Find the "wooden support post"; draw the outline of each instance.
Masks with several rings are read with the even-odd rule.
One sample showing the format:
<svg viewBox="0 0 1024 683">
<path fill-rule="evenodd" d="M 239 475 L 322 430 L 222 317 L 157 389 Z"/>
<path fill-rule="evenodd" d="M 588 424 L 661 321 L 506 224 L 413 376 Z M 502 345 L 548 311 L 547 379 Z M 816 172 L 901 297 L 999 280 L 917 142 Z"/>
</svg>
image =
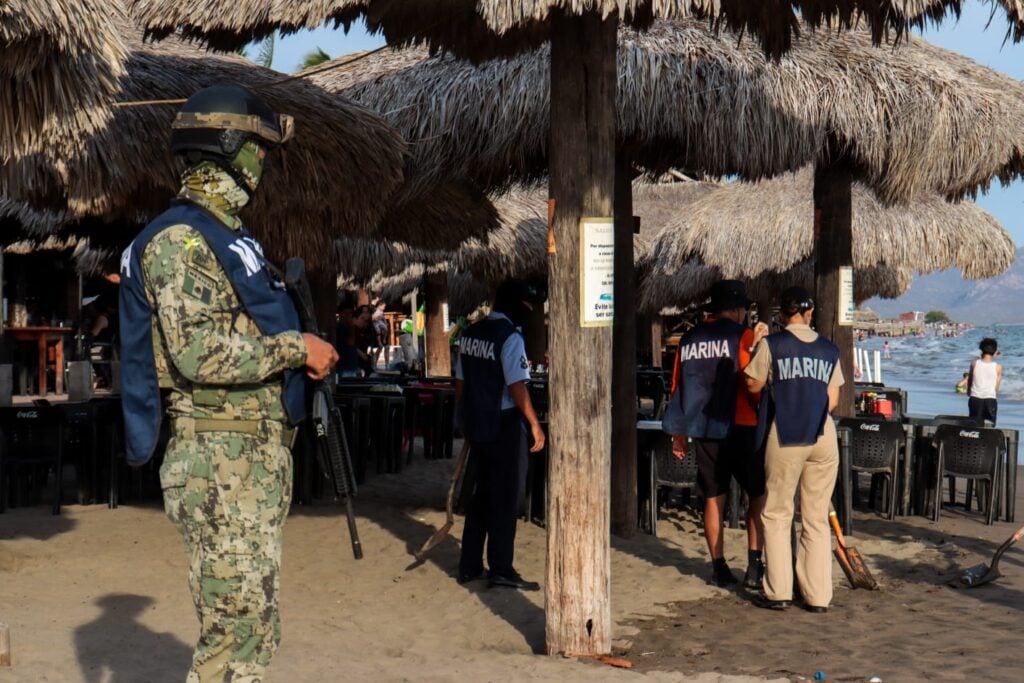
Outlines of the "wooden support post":
<svg viewBox="0 0 1024 683">
<path fill-rule="evenodd" d="M 326 272 L 322 270 L 312 270 L 308 274 L 313 303 L 319 328 L 326 341 L 334 344 L 336 332 L 337 286 L 337 277 L 333 270 Z"/>
<path fill-rule="evenodd" d="M 11 658 L 9 628 L 7 624 L 0 622 L 0 667 L 10 667 L 12 663 Z"/>
<path fill-rule="evenodd" d="M 581 328 L 580 277 L 580 218 L 613 216 L 616 82 L 616 17 L 603 20 L 596 12 L 574 17 L 552 12 L 551 45 L 550 196 L 556 200 L 554 220 L 555 252 L 549 260 L 550 352 L 551 365 L 550 388 L 549 495 L 547 515 L 547 579 L 545 587 L 546 649 L 548 653 L 608 654 L 611 648 L 609 498 L 611 425 L 611 326 Z"/>
<path fill-rule="evenodd" d="M 545 357 L 548 351 L 547 326 L 545 308 L 542 304 L 534 307 L 527 317 L 523 329 L 524 339 L 528 358 L 535 366 L 545 363 Z"/>
<path fill-rule="evenodd" d="M 657 368 L 662 368 L 663 346 L 663 322 L 661 316 L 656 314 L 651 321 L 651 341 L 652 367 Z"/>
<path fill-rule="evenodd" d="M 814 201 L 816 220 L 815 289 L 815 323 L 817 331 L 832 341 L 841 350 L 840 361 L 845 381 L 840 392 L 839 404 L 834 414 L 840 416 L 854 416 L 853 326 L 839 326 L 839 267 L 852 265 L 852 170 L 846 159 L 840 158 L 820 163 L 815 168 L 814 189 Z"/>
<path fill-rule="evenodd" d="M 438 271 L 430 270 L 425 277 L 424 287 L 425 301 L 425 319 L 424 332 L 426 376 L 449 377 L 452 373 L 448 331 L 444 324 L 444 310 L 448 302 L 448 286 L 447 271 L 442 269 Z"/>
<path fill-rule="evenodd" d="M 615 311 L 612 346 L 611 532 L 619 537 L 630 538 L 635 534 L 637 526 L 637 458 L 636 420 L 637 410 L 636 381 L 637 332 L 636 291 L 633 242 L 634 228 L 632 192 L 632 173 L 628 161 L 620 155 L 616 162 L 614 207 L 615 229 L 614 267 L 615 271 L 614 292 Z"/>
</svg>

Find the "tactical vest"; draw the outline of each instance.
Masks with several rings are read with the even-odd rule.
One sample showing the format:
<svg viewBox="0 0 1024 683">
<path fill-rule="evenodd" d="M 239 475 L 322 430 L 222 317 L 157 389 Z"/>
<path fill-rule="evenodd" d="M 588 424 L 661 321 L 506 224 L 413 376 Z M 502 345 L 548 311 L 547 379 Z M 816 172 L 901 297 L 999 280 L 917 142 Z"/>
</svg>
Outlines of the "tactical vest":
<svg viewBox="0 0 1024 683">
<path fill-rule="evenodd" d="M 763 443 L 774 417 L 780 444 L 784 446 L 813 445 L 824 432 L 825 422 L 828 418 L 828 386 L 840 356 L 839 349 L 822 335 L 812 342 L 803 342 L 790 331 L 783 331 L 764 338 L 771 353 L 771 378 L 766 396 L 762 401 L 759 413 L 758 434 L 759 443 Z"/>
<path fill-rule="evenodd" d="M 151 222 L 122 253 L 120 271 L 120 327 L 122 376 L 129 379 L 122 385 L 122 404 L 125 424 L 127 459 L 131 465 L 142 465 L 151 458 L 157 444 L 163 413 L 152 336 L 152 318 L 154 314 L 146 294 L 142 258 L 147 245 L 159 232 L 176 225 L 187 225 L 200 233 L 229 279 L 244 309 L 263 335 L 268 336 L 301 329 L 298 313 L 283 285 L 274 280 L 264 266 L 262 249 L 247 230 L 233 231 L 211 214 L 192 202 L 176 200 L 169 209 Z M 284 374 L 283 401 L 289 421 L 294 426 L 305 417 L 305 376 L 301 371 L 286 370 Z"/>
<path fill-rule="evenodd" d="M 501 353 L 506 340 L 514 334 L 519 334 L 512 322 L 506 319 L 485 319 L 472 325 L 464 331 L 461 337 L 459 350 L 463 379 L 463 390 L 460 407 L 463 429 L 470 442 L 477 443 L 493 442 L 499 438 L 501 423 L 501 397 L 506 385 Z"/>
<path fill-rule="evenodd" d="M 674 435 L 685 435 L 696 438 L 722 439 L 727 436 L 735 421 L 740 341 L 746 328 L 738 323 L 722 318 L 711 323 L 697 326 L 680 339 L 680 382 L 663 419 L 663 430 Z"/>
</svg>

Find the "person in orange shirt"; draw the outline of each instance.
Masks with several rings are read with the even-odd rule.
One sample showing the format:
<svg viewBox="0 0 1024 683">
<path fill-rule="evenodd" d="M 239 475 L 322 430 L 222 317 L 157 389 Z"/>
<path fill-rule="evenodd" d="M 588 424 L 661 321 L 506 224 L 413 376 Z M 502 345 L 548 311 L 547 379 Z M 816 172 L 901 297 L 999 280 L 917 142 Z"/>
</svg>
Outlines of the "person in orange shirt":
<svg viewBox="0 0 1024 683">
<path fill-rule="evenodd" d="M 764 323 L 744 329 L 749 304 L 742 282 L 724 280 L 713 286 L 708 318 L 682 338 L 673 369 L 672 400 L 663 426 L 673 437 L 673 452 L 677 458 L 686 457 L 691 442 L 698 461 L 698 485 L 705 499 L 704 530 L 713 564 L 712 581 L 722 587 L 736 582 L 724 559 L 724 537 L 722 526 L 730 481 L 734 477 L 747 494 L 749 501 L 746 520 L 748 535 L 748 565 L 743 584 L 752 589 L 759 589 L 764 572 L 762 553 L 763 530 L 761 520 L 765 490 L 764 454 L 755 444 L 760 394 L 749 393 L 742 378 L 755 346 L 770 331 Z"/>
</svg>

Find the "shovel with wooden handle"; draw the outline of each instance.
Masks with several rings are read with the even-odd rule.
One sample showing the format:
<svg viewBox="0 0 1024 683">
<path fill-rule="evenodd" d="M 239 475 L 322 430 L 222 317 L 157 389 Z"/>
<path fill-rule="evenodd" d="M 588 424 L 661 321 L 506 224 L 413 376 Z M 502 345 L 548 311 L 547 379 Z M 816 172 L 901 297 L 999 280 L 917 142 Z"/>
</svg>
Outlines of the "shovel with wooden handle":
<svg viewBox="0 0 1024 683">
<path fill-rule="evenodd" d="M 446 538 L 454 523 L 454 501 L 457 484 L 465 468 L 470 448 L 469 440 L 465 440 L 457 458 L 448 490 L 446 501 L 446 523 L 430 537 L 415 555 L 416 559 L 421 559 L 430 550 Z"/>
<path fill-rule="evenodd" d="M 857 549 L 846 544 L 836 512 L 834 510 L 829 512 L 829 520 L 836 537 L 837 545 L 835 549 L 835 554 L 842 568 L 853 588 L 862 588 L 874 591 L 878 586 Z"/>
</svg>

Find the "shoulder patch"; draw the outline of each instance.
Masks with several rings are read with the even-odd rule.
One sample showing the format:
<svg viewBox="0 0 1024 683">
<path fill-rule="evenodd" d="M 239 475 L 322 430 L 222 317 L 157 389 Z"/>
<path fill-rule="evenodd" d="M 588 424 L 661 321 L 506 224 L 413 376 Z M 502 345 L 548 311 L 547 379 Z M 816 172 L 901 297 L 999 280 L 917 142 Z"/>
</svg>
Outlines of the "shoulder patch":
<svg viewBox="0 0 1024 683">
<path fill-rule="evenodd" d="M 183 292 L 207 304 L 211 302 L 213 291 L 215 287 L 214 279 L 195 268 L 189 267 L 186 272 L 183 285 Z"/>
</svg>

